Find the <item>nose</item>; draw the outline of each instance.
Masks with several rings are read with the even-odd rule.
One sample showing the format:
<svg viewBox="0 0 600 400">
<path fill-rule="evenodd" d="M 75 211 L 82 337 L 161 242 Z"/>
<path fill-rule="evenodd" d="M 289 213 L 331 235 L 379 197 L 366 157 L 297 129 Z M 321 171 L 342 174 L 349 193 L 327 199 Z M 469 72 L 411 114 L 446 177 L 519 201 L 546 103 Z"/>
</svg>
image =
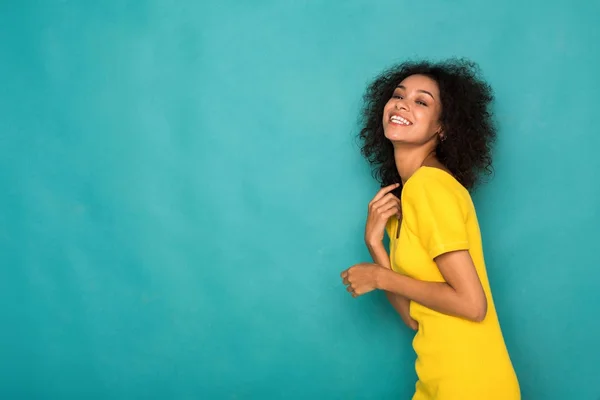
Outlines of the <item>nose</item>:
<svg viewBox="0 0 600 400">
<path fill-rule="evenodd" d="M 399 110 L 403 109 L 404 110 L 408 110 L 408 107 L 404 99 L 396 99 L 395 106 L 394 104 L 395 109 Z"/>
</svg>

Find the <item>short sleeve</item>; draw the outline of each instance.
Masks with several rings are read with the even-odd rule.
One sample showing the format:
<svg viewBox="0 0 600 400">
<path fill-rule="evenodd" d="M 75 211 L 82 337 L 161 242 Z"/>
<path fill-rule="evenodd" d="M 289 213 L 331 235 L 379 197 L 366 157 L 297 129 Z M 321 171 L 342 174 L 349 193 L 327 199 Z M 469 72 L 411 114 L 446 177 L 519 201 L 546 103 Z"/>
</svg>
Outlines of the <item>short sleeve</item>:
<svg viewBox="0 0 600 400">
<path fill-rule="evenodd" d="M 448 252 L 469 249 L 468 233 L 466 223 L 467 216 L 464 198 L 458 187 L 438 177 L 422 174 L 411 179 L 405 187 L 402 198 L 405 220 L 410 230 L 416 235 L 431 259 Z"/>
</svg>

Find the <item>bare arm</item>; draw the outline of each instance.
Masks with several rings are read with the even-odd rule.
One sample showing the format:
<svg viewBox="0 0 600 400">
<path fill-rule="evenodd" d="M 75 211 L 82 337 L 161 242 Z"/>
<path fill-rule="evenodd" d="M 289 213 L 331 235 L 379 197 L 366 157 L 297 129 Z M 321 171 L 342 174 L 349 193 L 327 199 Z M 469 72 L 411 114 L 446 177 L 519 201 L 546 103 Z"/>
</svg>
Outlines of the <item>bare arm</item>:
<svg viewBox="0 0 600 400">
<path fill-rule="evenodd" d="M 439 312 L 460 317 L 477 322 L 483 321 L 487 312 L 487 300 L 472 260 L 467 250 L 461 250 L 440 255 L 435 260 L 446 282 L 429 282 L 416 280 L 397 273 L 384 267 L 376 266 L 373 272 L 377 275 L 375 279 L 377 288 L 390 292 L 398 294 Z"/>
<path fill-rule="evenodd" d="M 487 300 L 473 261 L 468 250 L 457 250 L 434 256 L 434 260 L 443 278 L 443 282 L 430 282 L 417 280 L 395 272 L 390 269 L 387 260 L 381 260 L 381 249 L 376 249 L 376 263 L 361 263 L 353 266 L 340 274 L 347 287 L 347 291 L 356 297 L 377 289 L 396 294 L 436 311 L 478 322 L 483 321 L 487 313 Z M 458 241 L 468 243 L 467 232 L 460 228 L 464 221 L 464 215 L 454 194 L 434 180 L 423 182 L 416 180 L 410 188 L 406 187 L 406 205 L 411 211 L 419 228 L 419 236 L 424 246 L 429 249 L 438 242 L 438 246 L 445 240 Z M 373 204 L 377 202 L 377 213 L 373 212 L 374 216 L 380 214 L 382 210 L 386 220 L 399 210 L 394 210 L 391 193 L 378 195 L 370 205 L 370 217 Z M 369 219 L 367 228 L 371 226 L 368 243 L 375 243 L 382 240 L 383 225 L 380 217 Z M 436 190 L 435 203 L 431 199 L 431 190 Z M 434 188 L 428 191 L 424 188 L 426 184 Z M 439 227 L 449 228 L 445 231 Z"/>
<path fill-rule="evenodd" d="M 406 325 L 413 330 L 418 330 L 418 323 L 410 315 L 410 301 L 405 297 L 387 290 L 385 290 L 386 296 L 390 303 L 399 314 Z M 375 263 L 389 270 L 392 272 L 388 254 L 382 242 L 379 242 L 375 244 L 367 244 L 367 247 Z"/>
<path fill-rule="evenodd" d="M 365 242 L 373 260 L 377 264 L 391 271 L 391 267 L 388 254 L 383 244 L 383 237 L 386 225 L 389 218 L 401 217 L 401 207 L 400 200 L 390 192 L 398 187 L 398 183 L 384 187 L 380 190 L 369 203 L 367 220 L 365 228 Z M 409 300 L 402 296 L 385 290 L 386 296 L 393 307 L 400 315 L 405 324 L 410 328 L 414 330 L 418 328 L 417 322 L 410 317 L 410 304 Z"/>
</svg>

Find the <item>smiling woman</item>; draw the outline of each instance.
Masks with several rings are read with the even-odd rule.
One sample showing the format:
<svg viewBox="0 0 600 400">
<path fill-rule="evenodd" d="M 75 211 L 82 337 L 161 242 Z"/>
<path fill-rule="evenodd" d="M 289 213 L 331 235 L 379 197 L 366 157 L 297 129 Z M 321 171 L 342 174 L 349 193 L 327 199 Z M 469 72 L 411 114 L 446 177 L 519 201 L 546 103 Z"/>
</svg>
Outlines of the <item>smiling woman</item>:
<svg viewBox="0 0 600 400">
<path fill-rule="evenodd" d="M 401 181 L 394 157 L 394 146 L 383 130 L 390 125 L 384 118 L 390 116 L 389 109 L 403 104 L 393 100 L 402 100 L 407 94 L 406 87 L 417 79 L 425 86 L 419 87 L 417 92 L 418 98 L 410 98 L 414 106 L 410 108 L 412 118 L 420 117 L 426 108 L 436 107 L 439 114 L 434 124 L 439 123 L 443 129 L 436 147 L 436 158 L 451 171 L 454 176 L 468 189 L 472 189 L 478 182 L 480 173 L 489 171 L 491 164 L 491 149 L 497 135 L 488 106 L 493 99 L 492 91 L 488 84 L 478 78 L 478 69 L 475 63 L 462 60 L 450 60 L 444 63 L 435 64 L 426 62 L 407 62 L 386 70 L 368 87 L 364 97 L 365 102 L 362 114 L 363 119 L 360 137 L 363 143 L 361 152 L 375 168 L 376 178 L 385 186 Z M 397 115 L 407 117 L 406 111 L 398 111 Z M 397 188 L 394 193 L 399 196 L 401 188 Z M 423 129 L 423 123 L 419 126 L 415 129 Z"/>
<path fill-rule="evenodd" d="M 451 60 L 443 63 L 406 63 L 383 74 L 367 90 L 365 112 L 365 124 L 361 132 L 363 153 L 374 166 L 383 187 L 370 202 L 364 239 L 375 263 L 356 264 L 341 274 L 351 296 L 356 297 L 376 289 L 383 290 L 405 323 L 417 332 L 413 344 L 418 357 L 416 365 L 418 380 L 413 400 L 520 400 L 519 384 L 504 342 L 487 275 L 477 215 L 469 191 L 475 184 L 481 171 L 488 170 L 491 164 L 490 148 L 496 133 L 488 106 L 493 98 L 491 88 L 478 77 L 476 66 L 471 62 Z M 390 255 L 382 244 L 385 230 L 390 238 Z"/>
<path fill-rule="evenodd" d="M 442 141 L 445 137 L 441 130 L 441 124 L 437 117 L 440 113 L 440 103 L 436 100 L 439 96 L 437 85 L 434 80 L 424 75 L 412 75 L 403 80 L 395 89 L 391 99 L 386 105 L 384 109 L 383 127 L 387 139 L 391 141 L 409 143 L 423 144 L 431 139 L 430 135 L 438 135 Z M 409 101 L 414 102 L 414 107 L 409 108 L 403 104 Z"/>
</svg>

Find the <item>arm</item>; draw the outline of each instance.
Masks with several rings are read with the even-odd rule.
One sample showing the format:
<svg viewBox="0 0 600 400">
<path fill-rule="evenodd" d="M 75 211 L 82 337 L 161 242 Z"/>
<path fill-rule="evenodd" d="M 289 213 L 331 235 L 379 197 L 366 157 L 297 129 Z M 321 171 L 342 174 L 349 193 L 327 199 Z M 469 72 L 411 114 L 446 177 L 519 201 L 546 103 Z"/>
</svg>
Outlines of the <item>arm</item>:
<svg viewBox="0 0 600 400">
<path fill-rule="evenodd" d="M 347 289 L 355 298 L 377 288 L 403 296 L 435 311 L 464 318 L 473 321 L 483 321 L 487 312 L 487 300 L 469 251 L 469 239 L 465 223 L 466 212 L 463 206 L 464 198 L 451 186 L 429 175 L 421 174 L 403 188 L 404 198 L 401 205 L 406 222 L 417 235 L 423 247 L 437 266 L 444 280 L 443 282 L 429 282 L 413 279 L 376 264 L 364 263 L 355 265 L 342 273 L 343 282 L 348 285 Z"/>
<path fill-rule="evenodd" d="M 384 270 L 381 271 L 381 289 L 400 294 L 429 308 L 439 312 L 464 318 L 473 321 L 483 321 L 487 312 L 487 301 L 473 261 L 469 252 L 470 243 L 466 225 L 468 202 L 460 191 L 446 181 L 438 179 L 437 175 L 423 173 L 404 186 L 402 207 L 405 211 L 406 223 L 419 239 L 424 249 L 435 263 L 443 278 L 444 282 L 428 282 L 415 280 L 399 274 L 391 274 Z"/>
<path fill-rule="evenodd" d="M 467 250 L 461 250 L 440 255 L 435 260 L 446 282 L 431 282 L 419 281 L 378 266 L 374 269 L 376 276 L 376 288 L 398 294 L 439 312 L 460 317 L 476 322 L 483 321 L 487 312 L 487 300 L 472 260 Z"/>
<path fill-rule="evenodd" d="M 390 303 L 399 314 L 406 325 L 413 330 L 418 330 L 418 324 L 410 315 L 410 301 L 405 297 L 399 294 L 394 293 L 388 290 L 385 290 L 386 296 Z M 367 247 L 375 263 L 385 268 L 396 275 L 396 273 L 391 270 L 391 266 L 389 260 L 389 256 L 382 242 L 378 242 L 374 244 L 367 243 Z"/>
<path fill-rule="evenodd" d="M 396 215 L 401 218 L 401 209 L 400 200 L 390 192 L 399 186 L 397 183 L 383 188 L 376 194 L 369 204 L 367 221 L 365 229 L 365 242 L 374 262 L 386 268 L 391 271 L 391 266 L 388 254 L 383 244 L 383 235 L 387 222 Z M 414 330 L 418 328 L 417 322 L 410 317 L 410 301 L 403 296 L 386 291 L 386 297 L 408 327 Z"/>
<path fill-rule="evenodd" d="M 403 296 L 386 291 L 386 295 L 389 301 L 394 308 L 399 314 L 406 325 L 411 329 L 415 331 L 418 330 L 418 322 L 410 316 L 410 300 Z"/>
</svg>

